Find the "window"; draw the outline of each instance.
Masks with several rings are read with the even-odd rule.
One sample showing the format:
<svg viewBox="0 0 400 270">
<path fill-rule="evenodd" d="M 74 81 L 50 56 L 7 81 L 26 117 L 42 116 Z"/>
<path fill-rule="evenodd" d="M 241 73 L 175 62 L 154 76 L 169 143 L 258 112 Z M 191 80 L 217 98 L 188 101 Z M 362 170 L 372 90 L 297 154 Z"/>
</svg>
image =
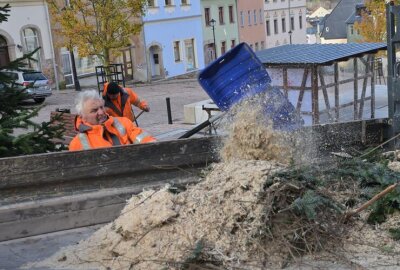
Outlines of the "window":
<svg viewBox="0 0 400 270">
<path fill-rule="evenodd" d="M 179 62 L 181 61 L 180 50 L 180 41 L 174 41 L 174 54 L 175 62 Z"/>
<path fill-rule="evenodd" d="M 256 10 L 253 11 L 254 22 L 255 26 L 257 23 L 257 17 Z"/>
<path fill-rule="evenodd" d="M 221 43 L 221 54 L 225 54 L 226 52 L 226 43 L 227 42 L 223 41 Z"/>
<path fill-rule="evenodd" d="M 299 28 L 302 29 L 302 15 L 300 15 L 299 18 Z"/>
<path fill-rule="evenodd" d="M 236 46 L 236 42 L 233 38 L 233 40 L 231 40 L 231 48 L 234 48 Z"/>
<path fill-rule="evenodd" d="M 282 33 L 285 33 L 286 31 L 286 22 L 285 18 L 282 18 Z"/>
<path fill-rule="evenodd" d="M 258 51 L 259 49 L 259 44 L 257 41 L 255 44 L 255 51 Z"/>
<path fill-rule="evenodd" d="M 155 7 L 155 0 L 148 0 L 148 6 L 151 7 Z"/>
<path fill-rule="evenodd" d="M 277 19 L 274 19 L 274 34 L 278 34 L 278 24 Z"/>
<path fill-rule="evenodd" d="M 233 6 L 229 6 L 229 21 L 230 23 L 234 23 L 235 22 L 234 19 L 234 13 Z"/>
<path fill-rule="evenodd" d="M 263 13 L 261 8 L 259 11 L 259 19 L 261 25 L 263 21 Z"/>
<path fill-rule="evenodd" d="M 166 6 L 170 6 L 173 5 L 172 0 L 165 0 L 165 4 Z"/>
<path fill-rule="evenodd" d="M 219 8 L 219 23 L 220 25 L 224 24 L 224 12 L 223 7 L 219 7 L 218 10 Z"/>
<path fill-rule="evenodd" d="M 243 11 L 240 11 L 240 13 L 241 27 L 245 26 L 244 25 L 244 18 Z"/>
<path fill-rule="evenodd" d="M 194 46 L 194 39 L 188 39 L 184 41 L 185 45 L 186 61 L 186 70 L 191 70 L 195 69 L 197 65 L 195 57 Z"/>
<path fill-rule="evenodd" d="M 266 22 L 266 28 L 267 36 L 270 36 L 271 32 L 270 29 L 270 22 L 268 19 Z"/>
<path fill-rule="evenodd" d="M 154 64 L 159 64 L 159 54 L 158 53 L 154 53 L 153 56 Z"/>
<path fill-rule="evenodd" d="M 204 9 L 205 11 L 205 22 L 206 26 L 210 26 L 210 8 L 206 8 Z"/>
<path fill-rule="evenodd" d="M 265 49 L 265 42 L 263 41 L 261 41 L 261 50 Z"/>
<path fill-rule="evenodd" d="M 189 5 L 189 3 L 190 5 L 189 0 L 181 0 L 181 4 L 184 5 Z"/>
<path fill-rule="evenodd" d="M 294 17 L 291 17 L 290 19 L 291 25 L 290 29 L 291 28 L 290 30 L 294 30 Z"/>
<path fill-rule="evenodd" d="M 248 24 L 250 27 L 251 23 L 251 12 L 249 9 L 248 14 Z"/>
<path fill-rule="evenodd" d="M 35 50 L 39 47 L 40 47 L 38 34 L 35 28 L 25 28 L 23 31 L 23 38 L 24 46 L 26 50 L 27 54 Z M 34 61 L 28 60 L 28 67 L 32 69 L 39 70 L 41 70 L 41 66 L 40 61 L 41 57 L 40 56 L 40 50 L 39 50 L 31 57 L 36 60 L 38 61 Z"/>
</svg>

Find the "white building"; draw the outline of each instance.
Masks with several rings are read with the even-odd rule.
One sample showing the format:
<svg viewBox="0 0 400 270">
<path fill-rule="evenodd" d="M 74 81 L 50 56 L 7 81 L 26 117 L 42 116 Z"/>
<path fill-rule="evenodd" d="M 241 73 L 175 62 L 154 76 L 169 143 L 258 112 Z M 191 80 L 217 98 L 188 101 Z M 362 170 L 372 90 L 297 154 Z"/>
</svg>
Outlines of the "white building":
<svg viewBox="0 0 400 270">
<path fill-rule="evenodd" d="M 266 24 L 266 48 L 274 47 L 286 44 L 303 44 L 307 43 L 306 34 L 306 0 L 265 0 L 264 9 Z"/>
<path fill-rule="evenodd" d="M 53 78 L 54 70 L 53 54 L 54 56 L 47 6 L 45 1 L 35 0 L 18 0 L 8 1 L 0 0 L 0 5 L 4 6 L 9 2 L 11 7 L 9 13 L 8 21 L 0 23 L 0 66 L 6 65 L 9 62 L 19 57 L 23 56 L 23 53 L 28 53 L 40 47 L 39 51 L 33 57 L 39 61 L 32 61 L 30 62 L 28 68 L 43 71 L 49 78 Z"/>
</svg>

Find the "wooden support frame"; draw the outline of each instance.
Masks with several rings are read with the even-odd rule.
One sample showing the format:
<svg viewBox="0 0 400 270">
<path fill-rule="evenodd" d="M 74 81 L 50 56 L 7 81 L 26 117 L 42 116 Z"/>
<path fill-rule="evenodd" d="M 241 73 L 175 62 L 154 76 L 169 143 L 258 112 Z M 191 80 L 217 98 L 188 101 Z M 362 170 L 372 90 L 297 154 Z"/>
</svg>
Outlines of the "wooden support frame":
<svg viewBox="0 0 400 270">
<path fill-rule="evenodd" d="M 283 90 L 286 97 L 289 91 L 299 91 L 298 97 L 295 106 L 298 112 L 305 115 L 312 115 L 312 124 L 319 124 L 321 119 L 321 113 L 328 113 L 329 122 L 339 122 L 340 116 L 340 110 L 346 106 L 353 106 L 353 120 L 357 120 L 362 119 L 365 106 L 365 101 L 370 100 L 371 104 L 371 119 L 375 117 L 375 70 L 372 63 L 375 56 L 371 53 L 363 56 L 350 58 L 354 63 L 349 62 L 353 67 L 354 72 L 353 76 L 345 78 L 340 78 L 339 62 L 333 62 L 333 82 L 327 83 L 321 68 L 322 66 L 317 64 L 297 65 L 281 65 L 283 66 L 276 65 L 270 66 L 266 65 L 267 68 L 281 68 L 282 72 L 282 85 L 275 85 Z M 345 104 L 340 104 L 340 95 L 341 85 L 353 83 L 353 96 L 352 101 Z M 300 68 L 304 69 L 300 85 L 289 85 L 290 69 L 298 69 Z M 301 111 L 303 102 L 306 91 L 311 91 L 311 112 Z M 321 90 L 324 98 L 326 109 L 319 111 L 319 90 Z M 368 78 L 371 78 L 371 97 L 366 97 L 368 82 Z M 359 61 L 365 65 L 365 74 L 359 74 Z M 334 101 L 329 100 L 329 93 L 328 89 L 334 87 Z M 359 85 L 359 80 L 362 80 L 362 88 L 360 94 L 358 89 Z M 311 82 L 308 87 L 307 84 L 309 74 Z M 362 57 L 367 56 L 367 61 Z"/>
</svg>

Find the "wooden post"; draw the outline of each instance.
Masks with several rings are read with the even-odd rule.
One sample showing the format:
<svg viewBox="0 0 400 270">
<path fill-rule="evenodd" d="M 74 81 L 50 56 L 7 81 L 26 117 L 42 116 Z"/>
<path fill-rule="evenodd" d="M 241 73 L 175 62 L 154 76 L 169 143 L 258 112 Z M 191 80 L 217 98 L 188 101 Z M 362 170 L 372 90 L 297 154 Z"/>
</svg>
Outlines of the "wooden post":
<svg viewBox="0 0 400 270">
<path fill-rule="evenodd" d="M 375 57 L 376 56 L 372 55 L 371 60 L 371 118 L 375 118 L 375 74 Z"/>
<path fill-rule="evenodd" d="M 331 107 L 330 109 L 329 97 L 327 91 L 327 89 L 324 78 L 324 75 L 323 75 L 320 67 L 318 67 L 318 72 L 323 95 L 324 97 L 325 104 L 327 113 L 330 120 L 331 121 L 332 121 L 332 117 L 330 111 Z"/>
<path fill-rule="evenodd" d="M 319 113 L 318 94 L 318 76 L 317 67 L 318 66 L 314 65 L 312 67 L 311 77 L 312 76 L 311 86 L 312 90 L 312 114 L 313 124 L 319 124 Z"/>
<path fill-rule="evenodd" d="M 339 120 L 340 115 L 339 102 L 339 73 L 338 64 L 336 61 L 334 64 L 334 84 L 335 104 L 335 122 L 338 122 Z"/>
<path fill-rule="evenodd" d="M 283 69 L 283 83 L 284 93 L 285 97 L 288 97 L 288 74 L 287 69 L 285 66 Z"/>
<path fill-rule="evenodd" d="M 363 112 L 366 95 L 366 91 L 370 69 L 370 64 L 371 58 L 369 54 L 367 57 L 367 61 L 362 61 L 365 65 L 365 75 L 363 81 L 362 92 L 360 100 L 360 105 L 358 115 L 359 119 L 362 119 L 363 117 Z"/>
<path fill-rule="evenodd" d="M 299 94 L 298 101 L 296 107 L 296 111 L 297 109 L 298 113 L 301 113 L 301 108 L 304 95 L 304 93 L 308 77 L 309 69 L 308 67 L 305 67 L 302 80 L 300 93 Z"/>
<path fill-rule="evenodd" d="M 355 58 L 353 59 L 354 73 L 354 104 L 353 119 L 356 120 L 358 119 L 358 67 L 357 62 L 358 64 L 357 58 Z"/>
</svg>

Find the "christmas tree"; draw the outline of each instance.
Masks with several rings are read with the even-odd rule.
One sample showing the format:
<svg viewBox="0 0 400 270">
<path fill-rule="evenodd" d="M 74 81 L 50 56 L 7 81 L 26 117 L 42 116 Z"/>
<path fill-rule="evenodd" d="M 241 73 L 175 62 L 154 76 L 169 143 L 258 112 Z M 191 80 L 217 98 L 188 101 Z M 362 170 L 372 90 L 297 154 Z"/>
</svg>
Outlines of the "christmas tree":
<svg viewBox="0 0 400 270">
<path fill-rule="evenodd" d="M 63 126 L 54 124 L 57 119 L 54 119 L 49 122 L 44 122 L 40 124 L 35 123 L 31 119 L 37 115 L 42 106 L 32 108 L 21 105 L 21 102 L 27 98 L 27 94 L 20 86 L 16 85 L 12 78 L 8 76 L 6 71 L 13 70 L 22 70 L 26 65 L 27 60 L 36 61 L 32 57 L 36 50 L 10 62 L 7 66 L 0 67 L 0 157 L 5 157 L 63 150 L 64 146 L 60 143 L 55 143 L 53 139 L 61 139 L 64 130 Z M 0 24 L 8 20 L 10 9 L 10 4 L 0 7 Z M 16 130 L 23 131 L 16 135 Z"/>
</svg>

